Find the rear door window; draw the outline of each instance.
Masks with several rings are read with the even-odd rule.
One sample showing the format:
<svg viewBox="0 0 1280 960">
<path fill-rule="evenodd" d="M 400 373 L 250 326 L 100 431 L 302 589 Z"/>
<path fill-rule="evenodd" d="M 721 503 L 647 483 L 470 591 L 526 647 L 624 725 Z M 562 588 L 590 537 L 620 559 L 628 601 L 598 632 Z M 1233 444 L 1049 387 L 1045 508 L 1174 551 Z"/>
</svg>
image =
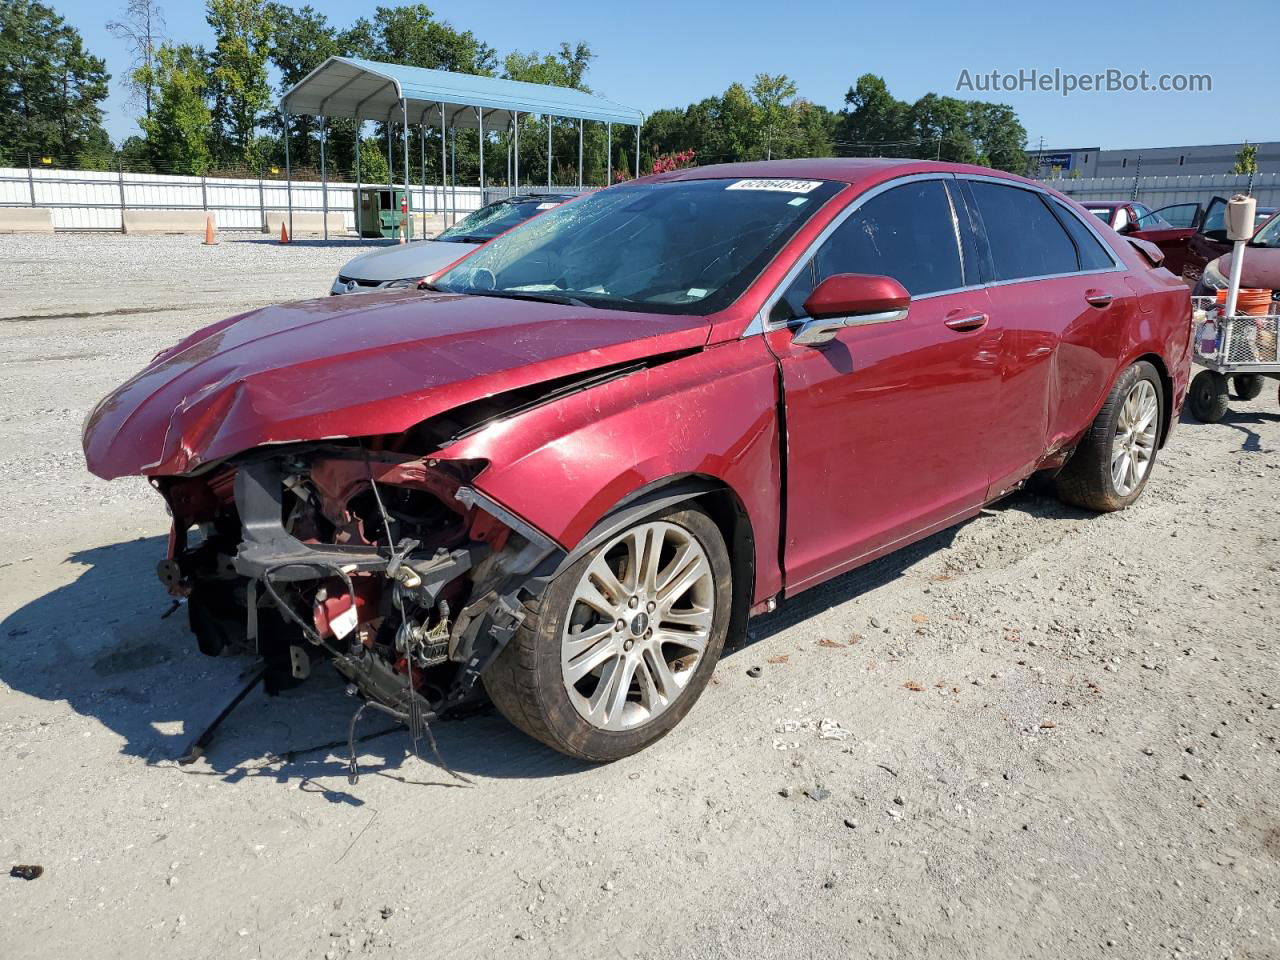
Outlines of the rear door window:
<svg viewBox="0 0 1280 960">
<path fill-rule="evenodd" d="M 1075 242 L 1050 210 L 1038 192 L 981 181 L 971 181 L 970 187 L 982 219 L 991 254 L 996 282 L 1074 273 L 1080 269 Z"/>
</svg>

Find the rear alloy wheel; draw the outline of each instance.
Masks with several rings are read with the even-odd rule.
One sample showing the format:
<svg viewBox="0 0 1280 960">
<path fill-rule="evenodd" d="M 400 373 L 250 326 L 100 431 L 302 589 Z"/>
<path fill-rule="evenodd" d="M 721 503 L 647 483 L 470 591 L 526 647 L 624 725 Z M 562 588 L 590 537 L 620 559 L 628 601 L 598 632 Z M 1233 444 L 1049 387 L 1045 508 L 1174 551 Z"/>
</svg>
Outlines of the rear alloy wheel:
<svg viewBox="0 0 1280 960">
<path fill-rule="evenodd" d="M 1233 395 L 1240 400 L 1248 401 L 1257 398 L 1261 393 L 1265 384 L 1265 378 L 1255 374 L 1239 374 L 1231 377 L 1231 383 Z"/>
<path fill-rule="evenodd" d="M 1158 373 L 1152 365 L 1144 361 L 1133 365 L 1121 374 L 1091 426 L 1082 439 L 1071 459 L 1055 479 L 1058 495 L 1067 502 L 1098 511 L 1117 511 L 1133 503 L 1141 493 L 1153 469 L 1159 442 L 1164 400 L 1163 388 Z"/>
<path fill-rule="evenodd" d="M 1214 371 L 1202 370 L 1192 380 L 1188 394 L 1188 406 L 1194 418 L 1205 423 L 1216 423 L 1222 420 L 1228 410 L 1229 401 L 1227 377 Z"/>
<path fill-rule="evenodd" d="M 729 558 L 717 526 L 700 510 L 671 510 L 639 522 L 590 551 L 553 580 L 540 599 L 529 607 L 525 622 L 484 679 L 492 699 L 506 717 L 528 734 L 571 756 L 594 761 L 614 760 L 634 753 L 665 735 L 690 709 L 709 680 L 727 633 L 732 592 Z"/>
</svg>

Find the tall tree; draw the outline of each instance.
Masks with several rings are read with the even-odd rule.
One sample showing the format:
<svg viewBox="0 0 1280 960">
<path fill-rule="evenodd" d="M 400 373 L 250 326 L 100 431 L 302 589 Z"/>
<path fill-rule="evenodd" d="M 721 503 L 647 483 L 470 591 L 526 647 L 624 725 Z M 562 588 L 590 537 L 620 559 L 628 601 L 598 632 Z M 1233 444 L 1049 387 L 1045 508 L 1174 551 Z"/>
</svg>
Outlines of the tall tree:
<svg viewBox="0 0 1280 960">
<path fill-rule="evenodd" d="M 1011 108 L 1003 104 L 965 100 L 929 93 L 910 104 L 893 98 L 882 77 L 866 73 L 850 88 L 836 126 L 836 145 L 842 153 L 855 156 L 895 156 L 974 163 L 1020 173 L 1027 169 L 1026 131 Z"/>
<path fill-rule="evenodd" d="M 425 4 L 417 3 L 394 7 L 377 6 L 372 22 L 361 20 L 354 25 L 353 30 L 369 36 L 372 48 L 367 52 L 374 58 L 383 61 L 462 73 L 490 75 L 497 69 L 496 52 L 468 31 L 458 31 L 445 21 L 438 20 Z"/>
<path fill-rule="evenodd" d="M 151 117 L 155 82 L 156 52 L 160 44 L 164 42 L 165 21 L 163 11 L 154 0 L 128 0 L 121 19 L 109 21 L 105 28 L 129 47 L 133 60 L 127 78 L 133 97 L 144 104 L 144 116 Z"/>
<path fill-rule="evenodd" d="M 273 26 L 269 55 L 271 64 L 279 71 L 281 94 L 287 91 L 328 58 L 352 52 L 343 33 L 330 23 L 327 17 L 309 5 L 296 9 L 284 3 L 272 2 L 269 13 Z M 318 119 L 309 116 L 291 115 L 288 120 L 291 159 L 298 166 L 318 166 Z M 342 123 L 337 132 L 344 148 L 354 144 L 353 124 Z M 274 131 L 281 130 L 281 117 L 272 114 L 265 125 Z M 335 132 L 333 124 L 329 124 L 327 132 L 331 138 Z"/>
<path fill-rule="evenodd" d="M 88 149 L 99 151 L 108 140 L 100 124 L 103 114 L 101 104 L 108 94 L 109 77 L 103 60 L 86 52 L 81 35 L 50 8 L 32 0 L 0 0 L 0 96 L 5 106 L 0 112 L 0 147 L 16 161 L 24 160 L 27 153 L 55 153 L 70 158 Z"/>
<path fill-rule="evenodd" d="M 214 149 L 216 158 L 223 162 L 237 162 L 255 168 L 262 160 L 256 133 L 263 114 L 271 105 L 271 91 L 268 81 L 267 64 L 271 49 L 272 19 L 267 0 L 208 0 L 206 20 L 214 33 L 215 43 L 209 57 L 215 138 Z"/>
<path fill-rule="evenodd" d="M 1246 141 L 1237 153 L 1234 164 L 1230 172 L 1238 175 L 1258 173 L 1257 154 L 1257 146 Z"/>
<path fill-rule="evenodd" d="M 214 119 L 207 100 L 206 86 L 208 73 L 207 56 L 198 48 L 186 44 L 177 46 L 162 45 L 156 52 L 155 76 L 156 92 L 152 114 L 139 121 L 147 137 L 147 151 L 154 165 L 162 172 L 204 174 L 214 161 L 211 146 Z"/>
<path fill-rule="evenodd" d="M 762 73 L 756 75 L 751 91 L 752 98 L 759 121 L 764 129 L 766 159 L 772 159 L 775 137 L 781 136 L 783 128 L 787 124 L 790 104 L 797 92 L 796 84 L 785 75 L 770 75 Z"/>
<path fill-rule="evenodd" d="M 891 96 L 883 78 L 872 74 L 863 74 L 845 94 L 845 109 L 841 112 L 837 130 L 838 142 L 856 156 L 894 155 L 903 149 L 911 135 L 908 129 L 908 105 Z"/>
</svg>

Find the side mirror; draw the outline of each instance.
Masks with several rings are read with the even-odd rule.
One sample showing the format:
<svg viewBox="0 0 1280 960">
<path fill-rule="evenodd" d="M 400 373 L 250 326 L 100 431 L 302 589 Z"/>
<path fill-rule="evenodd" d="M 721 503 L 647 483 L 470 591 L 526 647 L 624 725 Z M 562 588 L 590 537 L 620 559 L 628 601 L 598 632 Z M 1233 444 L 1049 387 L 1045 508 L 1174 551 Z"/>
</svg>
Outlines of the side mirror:
<svg viewBox="0 0 1280 960">
<path fill-rule="evenodd" d="M 818 284 L 805 301 L 804 308 L 807 317 L 794 334 L 792 342 L 802 345 L 811 345 L 829 342 L 841 328 L 896 321 L 906 318 L 911 296 L 897 280 L 886 276 L 859 274 L 837 274 L 828 277 Z"/>
</svg>

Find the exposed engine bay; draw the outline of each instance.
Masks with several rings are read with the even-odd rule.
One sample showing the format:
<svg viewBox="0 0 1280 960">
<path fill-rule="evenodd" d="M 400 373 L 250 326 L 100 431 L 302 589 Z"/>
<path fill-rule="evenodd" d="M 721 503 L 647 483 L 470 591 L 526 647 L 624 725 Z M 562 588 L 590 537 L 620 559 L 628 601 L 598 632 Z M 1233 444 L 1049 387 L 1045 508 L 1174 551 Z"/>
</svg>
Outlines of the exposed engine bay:
<svg viewBox="0 0 1280 960">
<path fill-rule="evenodd" d="M 555 543 L 468 485 L 484 461 L 448 461 L 368 447 L 357 441 L 339 441 L 255 450 L 194 476 L 156 478 L 152 482 L 167 500 L 174 520 L 167 557 L 157 569 L 172 596 L 186 601 L 191 628 L 203 653 L 261 655 L 268 694 L 305 680 L 321 662 L 330 661 L 368 705 L 407 724 L 416 739 L 426 722 L 478 698 L 477 681 L 522 621 L 521 593 L 535 593 L 564 554 Z"/>
</svg>

